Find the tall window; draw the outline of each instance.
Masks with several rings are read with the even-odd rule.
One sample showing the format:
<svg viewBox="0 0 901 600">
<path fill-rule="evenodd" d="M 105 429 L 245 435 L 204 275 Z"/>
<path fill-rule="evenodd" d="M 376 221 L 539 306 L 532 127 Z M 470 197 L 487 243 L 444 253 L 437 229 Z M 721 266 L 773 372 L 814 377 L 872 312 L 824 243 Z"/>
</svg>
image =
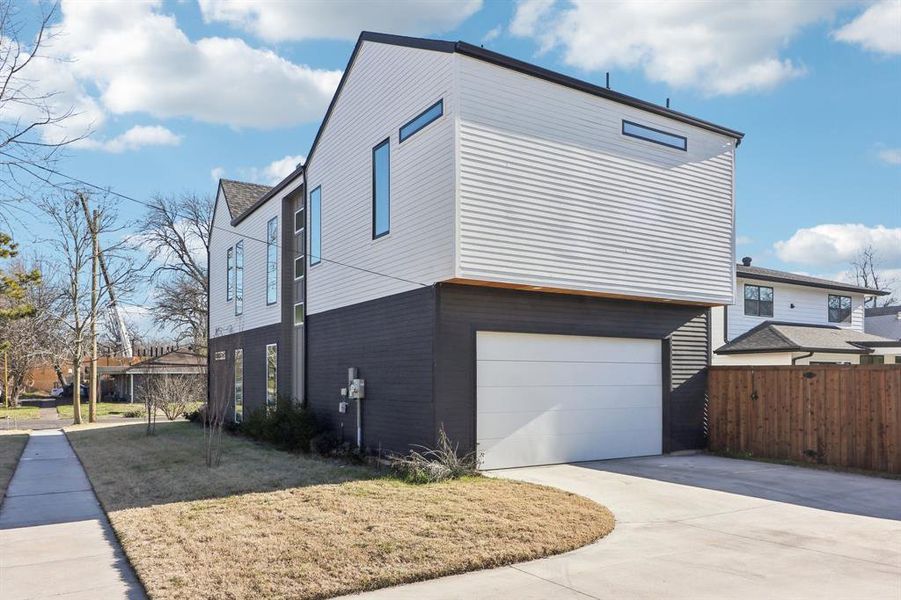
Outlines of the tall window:
<svg viewBox="0 0 901 600">
<path fill-rule="evenodd" d="M 297 280 L 302 279 L 304 276 L 305 261 L 303 256 L 295 257 L 294 264 L 294 279 Z"/>
<path fill-rule="evenodd" d="M 304 308 L 304 303 L 302 302 L 294 305 L 294 326 L 303 325 L 305 313 Z"/>
<path fill-rule="evenodd" d="M 294 215 L 294 230 L 295 234 L 300 233 L 304 228 L 305 225 L 304 218 L 305 220 L 304 211 L 302 207 L 296 211 Z"/>
<path fill-rule="evenodd" d="M 234 421 L 237 423 L 243 421 L 243 380 L 244 376 L 243 361 L 243 349 L 239 348 L 234 350 Z"/>
<path fill-rule="evenodd" d="M 267 254 L 266 277 L 266 301 L 267 305 L 273 304 L 277 301 L 278 245 L 278 220 L 275 216 L 267 224 Z"/>
<path fill-rule="evenodd" d="M 321 186 L 313 190 L 310 194 L 310 263 L 312 265 L 318 264 L 321 260 Z"/>
<path fill-rule="evenodd" d="M 231 301 L 233 298 L 234 290 L 233 273 L 234 269 L 233 258 L 233 248 L 229 247 L 227 251 L 227 301 Z"/>
<path fill-rule="evenodd" d="M 372 150 L 372 237 L 375 239 L 389 233 L 390 227 L 390 140 L 386 139 Z"/>
<path fill-rule="evenodd" d="M 750 316 L 773 317 L 773 307 L 774 293 L 772 287 L 753 285 L 745 285 L 744 290 L 744 314 Z"/>
<path fill-rule="evenodd" d="M 842 323 L 851 321 L 852 307 L 852 301 L 851 297 L 831 294 L 828 297 L 828 318 L 829 322 Z"/>
<path fill-rule="evenodd" d="M 275 407 L 277 400 L 277 344 L 270 344 L 266 346 L 266 407 Z"/>
<path fill-rule="evenodd" d="M 235 315 L 241 315 L 243 312 L 243 299 L 244 261 L 243 244 L 243 240 L 236 243 L 235 248 Z"/>
</svg>

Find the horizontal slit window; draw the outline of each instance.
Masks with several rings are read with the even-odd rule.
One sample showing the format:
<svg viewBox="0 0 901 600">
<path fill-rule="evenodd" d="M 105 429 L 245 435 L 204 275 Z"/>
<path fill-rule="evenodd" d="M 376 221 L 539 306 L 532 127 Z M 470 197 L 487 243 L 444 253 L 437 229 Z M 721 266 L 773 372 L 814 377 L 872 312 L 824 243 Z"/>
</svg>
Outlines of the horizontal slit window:
<svg viewBox="0 0 901 600">
<path fill-rule="evenodd" d="M 443 98 L 431 106 L 401 127 L 399 131 L 399 143 L 404 141 L 443 115 Z"/>
<path fill-rule="evenodd" d="M 624 120 L 622 122 L 622 134 L 627 136 L 645 140 L 662 145 L 685 151 L 687 150 L 687 137 L 674 134 L 632 122 Z"/>
</svg>

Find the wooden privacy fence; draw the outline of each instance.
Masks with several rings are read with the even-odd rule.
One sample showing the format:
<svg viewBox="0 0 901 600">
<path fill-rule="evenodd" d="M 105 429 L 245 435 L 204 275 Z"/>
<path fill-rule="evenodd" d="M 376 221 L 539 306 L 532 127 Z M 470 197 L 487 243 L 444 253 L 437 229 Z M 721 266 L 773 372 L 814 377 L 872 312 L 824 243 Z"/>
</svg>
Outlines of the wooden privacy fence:
<svg viewBox="0 0 901 600">
<path fill-rule="evenodd" d="M 814 366 L 711 366 L 708 381 L 708 423 L 710 450 L 750 454 L 760 457 L 801 461 L 895 473 L 901 473 L 901 365 L 818 365 Z"/>
</svg>

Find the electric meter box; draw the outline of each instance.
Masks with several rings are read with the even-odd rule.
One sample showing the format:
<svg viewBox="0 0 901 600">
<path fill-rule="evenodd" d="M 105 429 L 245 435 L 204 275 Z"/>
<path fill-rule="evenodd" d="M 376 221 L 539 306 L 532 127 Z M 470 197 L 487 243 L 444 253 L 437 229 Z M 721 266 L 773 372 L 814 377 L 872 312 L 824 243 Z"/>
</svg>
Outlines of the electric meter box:
<svg viewBox="0 0 901 600">
<path fill-rule="evenodd" d="M 365 396 L 365 379 L 353 379 L 350 385 L 348 390 L 348 394 L 351 399 L 363 399 Z"/>
</svg>

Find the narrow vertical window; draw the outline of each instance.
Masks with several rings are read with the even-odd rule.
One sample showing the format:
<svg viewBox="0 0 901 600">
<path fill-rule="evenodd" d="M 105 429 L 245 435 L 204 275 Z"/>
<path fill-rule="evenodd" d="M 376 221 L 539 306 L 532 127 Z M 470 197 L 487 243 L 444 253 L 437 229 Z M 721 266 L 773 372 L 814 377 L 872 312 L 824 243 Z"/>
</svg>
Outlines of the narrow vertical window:
<svg viewBox="0 0 901 600">
<path fill-rule="evenodd" d="M 302 325 L 304 321 L 304 314 L 305 316 L 304 307 L 304 303 L 302 302 L 294 305 L 294 326 Z"/>
<path fill-rule="evenodd" d="M 321 260 L 321 186 L 313 190 L 310 194 L 310 265 L 318 264 Z"/>
<path fill-rule="evenodd" d="M 243 312 L 243 301 L 244 297 L 243 293 L 244 265 L 243 240 L 236 243 L 235 248 L 235 315 L 241 315 Z"/>
<path fill-rule="evenodd" d="M 299 257 L 295 258 L 294 265 L 294 279 L 297 280 L 304 278 L 305 261 L 303 256 Z"/>
<path fill-rule="evenodd" d="M 270 344 L 266 346 L 266 407 L 275 407 L 277 400 L 277 344 Z"/>
<path fill-rule="evenodd" d="M 267 224 L 267 253 L 266 276 L 266 302 L 268 306 L 277 302 L 278 246 L 278 220 L 275 216 Z"/>
<path fill-rule="evenodd" d="M 233 299 L 234 291 L 233 270 L 234 272 L 233 255 L 233 248 L 229 247 L 227 251 L 227 301 L 231 301 Z"/>
<path fill-rule="evenodd" d="M 390 140 L 386 139 L 372 150 L 372 239 L 378 238 L 390 232 Z"/>
<path fill-rule="evenodd" d="M 295 234 L 300 233 L 304 229 L 305 223 L 304 218 L 305 220 L 304 211 L 302 207 L 295 212 L 294 217 L 294 230 Z"/>
<path fill-rule="evenodd" d="M 243 361 L 243 349 L 239 348 L 234 350 L 234 421 L 239 424 L 243 419 L 243 380 L 244 376 Z"/>
</svg>

